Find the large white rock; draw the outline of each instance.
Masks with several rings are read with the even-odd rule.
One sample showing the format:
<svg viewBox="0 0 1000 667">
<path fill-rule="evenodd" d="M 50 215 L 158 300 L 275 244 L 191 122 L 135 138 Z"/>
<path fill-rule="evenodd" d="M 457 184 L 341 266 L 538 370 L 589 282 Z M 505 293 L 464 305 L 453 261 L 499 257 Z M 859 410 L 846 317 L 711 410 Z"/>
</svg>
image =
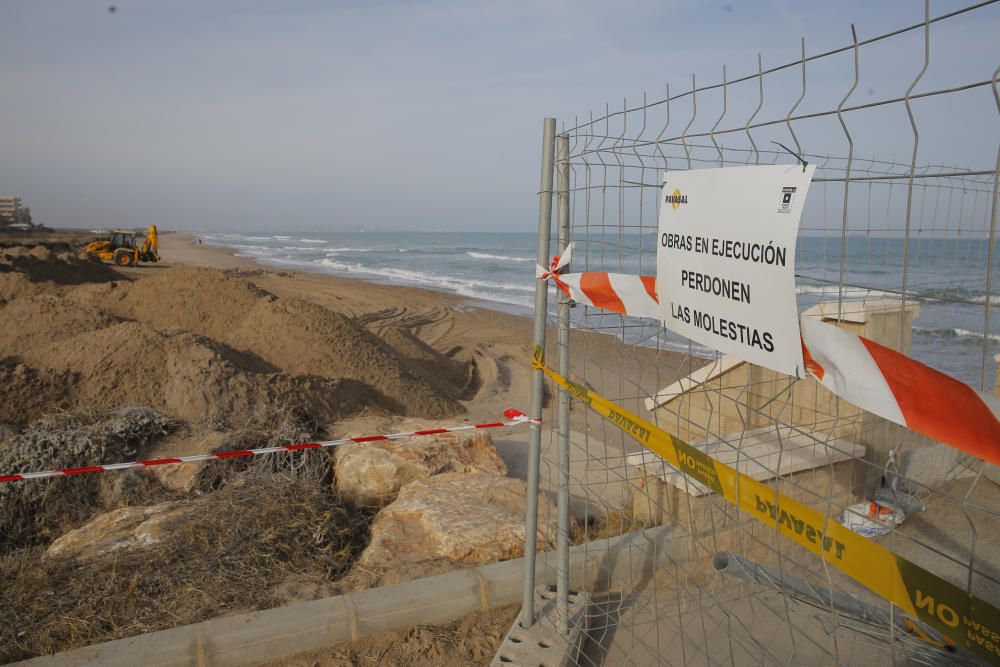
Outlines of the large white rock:
<svg viewBox="0 0 1000 667">
<path fill-rule="evenodd" d="M 46 557 L 67 558 L 74 557 L 82 559 L 97 558 L 116 551 L 126 552 L 155 546 L 166 540 L 171 532 L 181 529 L 194 507 L 176 502 L 168 502 L 146 507 L 125 507 L 96 517 L 86 524 L 63 535 L 54 541 L 47 550 Z"/>
<path fill-rule="evenodd" d="M 525 533 L 525 509 L 526 487 L 522 480 L 485 474 L 445 473 L 415 481 L 403 487 L 395 501 L 381 510 L 373 523 L 371 543 L 358 560 L 362 566 L 384 568 L 440 559 L 468 563 L 487 563 L 522 556 Z M 542 495 L 539 499 L 538 549 L 554 548 L 556 536 L 556 512 L 552 502 Z"/>
<path fill-rule="evenodd" d="M 488 435 L 483 433 L 465 434 L 459 433 L 417 437 L 403 440 L 350 444 L 337 448 L 335 456 L 335 481 L 337 489 L 345 498 L 359 505 L 381 507 L 393 501 L 402 487 L 413 481 L 435 475 L 454 472 L 475 473 L 506 477 L 507 468 Z M 423 422 L 422 428 L 435 428 Z M 398 427 L 399 432 L 410 429 Z"/>
</svg>

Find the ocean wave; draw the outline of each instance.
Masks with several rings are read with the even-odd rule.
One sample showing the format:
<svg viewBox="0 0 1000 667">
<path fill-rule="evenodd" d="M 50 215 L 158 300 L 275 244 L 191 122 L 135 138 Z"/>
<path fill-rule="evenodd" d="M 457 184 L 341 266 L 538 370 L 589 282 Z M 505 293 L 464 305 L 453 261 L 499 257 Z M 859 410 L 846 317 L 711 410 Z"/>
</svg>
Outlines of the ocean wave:
<svg viewBox="0 0 1000 667">
<path fill-rule="evenodd" d="M 933 288 L 907 291 L 907 300 L 917 299 L 923 301 L 962 301 L 985 304 L 987 299 L 985 295 L 976 295 L 964 288 Z M 864 288 L 849 286 L 844 286 L 843 291 L 844 298 L 873 297 L 887 297 L 897 299 L 901 298 L 900 294 L 888 292 L 873 288 Z M 837 296 L 839 289 L 837 285 L 797 285 L 796 293 L 802 295 Z M 1000 295 L 989 296 L 990 305 L 1000 305 Z"/>
<path fill-rule="evenodd" d="M 264 255 L 275 254 L 277 251 L 266 246 L 262 246 L 241 244 L 226 244 L 226 247 L 238 250 L 238 255 L 244 253 L 256 255 Z"/>
<path fill-rule="evenodd" d="M 481 290 L 499 290 L 529 293 L 534 292 L 534 286 L 530 284 L 510 283 L 483 280 L 439 274 L 426 273 L 419 271 L 389 267 L 382 268 L 366 266 L 359 263 L 349 263 L 328 259 L 318 260 L 318 265 L 337 271 L 365 274 L 424 285 L 443 288 L 463 294 L 463 290 L 468 290 L 474 288 Z"/>
<path fill-rule="evenodd" d="M 468 251 L 465 253 L 471 257 L 479 259 L 492 259 L 505 261 L 522 262 L 528 262 L 533 261 L 529 258 L 511 257 L 508 256 L 498 255 L 487 253 Z"/>
<path fill-rule="evenodd" d="M 954 337 L 961 338 L 974 338 L 982 340 L 985 337 L 983 333 L 960 328 L 950 328 L 938 329 L 918 327 L 913 327 L 914 333 L 932 336 Z M 1000 334 L 989 334 L 988 339 L 995 342 L 1000 342 Z"/>
<path fill-rule="evenodd" d="M 797 285 L 796 293 L 802 295 L 836 296 L 841 293 L 840 288 L 836 285 L 824 285 L 820 286 L 812 285 Z M 860 296 L 869 297 L 879 297 L 883 296 L 892 297 L 897 296 L 891 293 L 876 289 L 849 287 L 845 286 L 842 292 L 843 296 L 853 298 Z"/>
<path fill-rule="evenodd" d="M 325 248 L 319 249 L 332 255 L 348 252 L 376 252 L 376 249 L 364 248 L 340 247 L 327 247 Z M 314 248 L 308 248 L 311 250 Z"/>
<path fill-rule="evenodd" d="M 302 238 L 303 239 L 297 239 L 301 242 L 306 243 L 325 243 L 328 241 L 316 239 Z"/>
<path fill-rule="evenodd" d="M 947 287 L 945 288 L 936 288 L 923 290 L 919 292 L 919 297 L 930 300 L 951 301 L 963 301 L 986 304 L 987 296 L 981 293 L 981 290 L 961 287 Z M 1000 304 L 1000 296 L 994 295 L 990 295 L 989 299 L 990 305 L 995 305 Z"/>
</svg>

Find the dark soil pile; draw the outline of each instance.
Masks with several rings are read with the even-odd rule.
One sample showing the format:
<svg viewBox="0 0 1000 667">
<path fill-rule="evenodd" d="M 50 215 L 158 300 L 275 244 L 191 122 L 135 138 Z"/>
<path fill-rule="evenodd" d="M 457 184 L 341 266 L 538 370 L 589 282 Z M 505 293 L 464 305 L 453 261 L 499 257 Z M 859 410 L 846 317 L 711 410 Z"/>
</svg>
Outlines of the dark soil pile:
<svg viewBox="0 0 1000 667">
<path fill-rule="evenodd" d="M 14 247 L 0 249 L 0 273 L 17 272 L 26 275 L 32 282 L 52 282 L 65 285 L 77 285 L 87 283 L 123 280 L 123 276 L 110 265 L 90 257 L 81 257 L 76 254 L 65 244 L 58 244 L 54 247 L 39 245 L 32 247 Z"/>
</svg>

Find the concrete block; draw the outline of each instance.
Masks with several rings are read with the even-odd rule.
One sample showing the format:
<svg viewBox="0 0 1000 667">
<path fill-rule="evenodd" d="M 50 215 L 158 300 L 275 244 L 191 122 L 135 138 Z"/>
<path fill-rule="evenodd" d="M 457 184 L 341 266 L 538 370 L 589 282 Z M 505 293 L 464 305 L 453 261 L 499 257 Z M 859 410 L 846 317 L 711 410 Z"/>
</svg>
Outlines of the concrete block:
<svg viewBox="0 0 1000 667">
<path fill-rule="evenodd" d="M 632 518 L 637 524 L 648 526 L 661 525 L 670 521 L 670 515 L 666 493 L 667 485 L 664 480 L 656 476 L 648 475 L 642 475 L 632 495 Z"/>
<path fill-rule="evenodd" d="M 554 585 L 538 587 L 535 591 L 535 608 L 539 610 L 538 620 L 529 628 L 522 628 L 519 620 L 515 620 L 491 663 L 491 667 L 566 667 L 576 665 L 587 631 L 587 611 L 590 601 L 590 595 L 582 591 L 570 591 L 568 598 L 568 631 L 565 635 L 559 632 L 559 619 L 556 604 L 556 589 Z"/>
</svg>

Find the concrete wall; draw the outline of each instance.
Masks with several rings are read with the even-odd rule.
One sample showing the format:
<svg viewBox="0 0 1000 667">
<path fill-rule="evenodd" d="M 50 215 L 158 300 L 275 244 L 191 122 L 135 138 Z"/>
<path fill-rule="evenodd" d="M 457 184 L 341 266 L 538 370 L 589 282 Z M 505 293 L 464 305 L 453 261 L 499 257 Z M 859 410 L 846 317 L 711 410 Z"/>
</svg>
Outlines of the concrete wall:
<svg viewBox="0 0 1000 667">
<path fill-rule="evenodd" d="M 725 500 L 711 494 L 692 496 L 681 489 L 652 475 L 642 477 L 637 492 L 633 494 L 633 519 L 637 524 L 651 526 L 673 523 L 692 536 L 711 535 L 735 526 L 737 512 Z M 780 488 L 783 494 L 826 514 L 831 503 L 838 508 L 856 502 L 854 471 L 854 461 L 842 462 L 786 476 Z M 748 525 L 759 525 L 755 520 Z"/>
<path fill-rule="evenodd" d="M 662 427 L 690 442 L 705 439 L 713 435 L 734 433 L 770 425 L 776 421 L 804 426 L 821 433 L 833 432 L 835 436 L 878 448 L 880 443 L 863 441 L 863 411 L 835 396 L 811 377 L 793 383 L 790 377 L 761 367 L 743 363 L 727 369 L 695 387 L 662 404 L 653 411 L 654 420 Z M 825 303 L 808 310 L 808 314 L 906 354 L 910 352 L 913 319 L 920 312 L 915 304 L 908 304 L 905 312 L 894 299 L 843 303 L 842 318 L 837 318 L 836 303 Z"/>
<path fill-rule="evenodd" d="M 917 449 L 935 445 L 930 440 L 872 415 L 837 397 L 811 377 L 795 382 L 788 376 L 751 364 L 730 364 L 714 376 L 666 401 L 652 411 L 654 422 L 690 443 L 719 435 L 734 434 L 779 423 L 798 425 L 823 436 L 828 434 L 863 445 L 867 448 L 866 462 L 838 464 L 841 480 L 851 480 L 838 488 L 838 496 L 848 501 L 852 496 L 863 497 L 873 492 L 881 483 L 882 472 L 892 448 Z M 806 314 L 906 354 L 910 354 L 913 321 L 920 313 L 916 303 L 907 303 L 905 311 L 898 300 L 877 299 L 842 303 L 826 302 L 811 308 Z M 672 514 L 680 506 L 667 501 L 663 506 Z"/>
</svg>

